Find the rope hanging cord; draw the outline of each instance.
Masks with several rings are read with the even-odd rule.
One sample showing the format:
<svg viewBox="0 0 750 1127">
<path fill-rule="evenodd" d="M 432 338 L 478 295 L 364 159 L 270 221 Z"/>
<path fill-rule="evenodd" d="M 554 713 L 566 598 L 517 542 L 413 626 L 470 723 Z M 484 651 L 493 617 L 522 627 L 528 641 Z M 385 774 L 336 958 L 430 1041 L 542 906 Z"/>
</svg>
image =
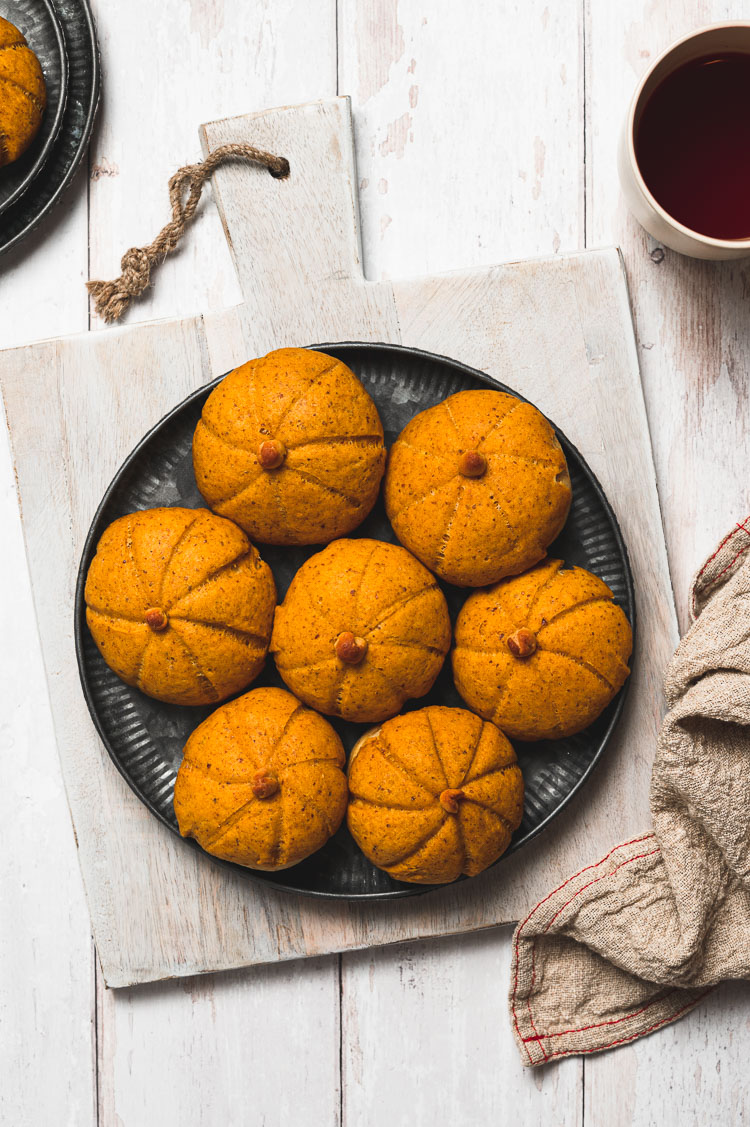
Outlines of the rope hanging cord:
<svg viewBox="0 0 750 1127">
<path fill-rule="evenodd" d="M 93 299 L 96 311 L 107 323 L 119 319 L 134 298 L 139 297 L 148 286 L 152 267 L 162 260 L 177 247 L 195 213 L 205 182 L 220 165 L 233 160 L 243 160 L 261 164 L 278 180 L 288 177 L 290 169 L 287 159 L 246 144 L 235 143 L 222 146 L 214 150 L 201 162 L 183 167 L 176 172 L 169 181 L 169 194 L 173 217 L 147 247 L 127 249 L 121 260 L 121 276 L 112 281 L 88 281 L 86 286 Z M 187 198 L 182 202 L 187 189 Z"/>
</svg>

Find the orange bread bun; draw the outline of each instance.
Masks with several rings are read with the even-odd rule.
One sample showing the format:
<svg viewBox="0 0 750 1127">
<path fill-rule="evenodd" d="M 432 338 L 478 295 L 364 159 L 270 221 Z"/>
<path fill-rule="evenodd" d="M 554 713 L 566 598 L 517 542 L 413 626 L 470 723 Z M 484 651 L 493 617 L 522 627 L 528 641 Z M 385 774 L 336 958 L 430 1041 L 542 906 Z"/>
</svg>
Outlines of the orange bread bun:
<svg viewBox="0 0 750 1127">
<path fill-rule="evenodd" d="M 271 647 L 281 677 L 298 697 L 319 711 L 353 721 L 374 722 L 396 714 L 407 699 L 425 695 L 435 681 L 450 646 L 451 630 L 446 599 L 430 573 L 403 548 L 389 543 L 369 539 L 337 540 L 307 561 L 294 576 L 285 599 L 276 612 Z"/>
<path fill-rule="evenodd" d="M 346 809 L 347 787 L 344 771 L 345 756 L 341 741 L 329 723 L 281 688 L 258 688 L 217 709 L 189 737 L 175 785 L 174 807 L 181 834 L 195 839 L 210 854 L 250 868 L 270 870 L 287 869 L 321 848 L 340 826 Z"/>
<path fill-rule="evenodd" d="M 105 661 L 122 680 L 156 699 L 176 704 L 199 705 L 217 702 L 247 686 L 262 669 L 270 637 L 276 596 L 272 574 L 240 528 L 204 509 L 159 508 L 136 512 L 114 521 L 102 535 L 88 572 L 85 591 L 87 625 Z"/>
<path fill-rule="evenodd" d="M 521 740 L 553 739 L 573 735 L 591 724 L 619 691 L 629 674 L 628 662 L 632 649 L 632 630 L 623 610 L 613 602 L 612 592 L 602 580 L 578 566 L 566 570 L 560 560 L 548 560 L 521 576 L 507 579 L 486 590 L 474 592 L 467 599 L 457 619 L 453 669 L 456 687 L 467 704 L 482 716 L 489 718 L 513 738 Z"/>
<path fill-rule="evenodd" d="M 571 488 L 565 457 L 550 424 L 535 407 L 497 390 L 462 391 L 415 416 L 401 433 L 390 452 L 385 483 L 385 503 L 388 516 L 400 541 L 440 577 L 459 586 L 482 586 L 527 569 L 544 557 L 548 546 L 561 531 L 571 504 Z"/>
<path fill-rule="evenodd" d="M 350 532 L 364 520 L 376 501 L 385 464 L 383 428 L 374 402 L 351 370 L 341 362 L 325 354 L 305 349 L 287 347 L 245 364 L 231 372 L 208 397 L 194 435 L 193 458 L 197 485 L 212 510 L 235 521 L 255 540 L 268 544 L 297 545 L 324 543 Z"/>
<path fill-rule="evenodd" d="M 431 706 L 393 718 L 362 737 L 353 749 L 348 766 L 350 797 L 347 819 L 350 832 L 366 856 L 378 867 L 400 881 L 441 885 L 462 875 L 475 876 L 497 860 L 510 844 L 512 833 L 522 822 L 524 782 L 511 744 L 498 728 L 463 709 Z"/>
<path fill-rule="evenodd" d="M 44 78 L 37 56 L 29 47 L 23 34 L 11 23 L 0 16 L 0 167 L 16 160 L 26 151 L 39 130 L 46 105 L 46 87 Z"/>
</svg>

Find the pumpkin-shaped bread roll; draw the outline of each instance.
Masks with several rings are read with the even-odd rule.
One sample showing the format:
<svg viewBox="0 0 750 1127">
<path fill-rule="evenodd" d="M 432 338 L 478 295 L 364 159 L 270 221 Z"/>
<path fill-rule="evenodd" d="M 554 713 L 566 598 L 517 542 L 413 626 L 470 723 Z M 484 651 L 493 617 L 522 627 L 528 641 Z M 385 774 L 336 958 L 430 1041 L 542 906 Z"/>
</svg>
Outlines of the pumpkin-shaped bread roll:
<svg viewBox="0 0 750 1127">
<path fill-rule="evenodd" d="M 451 630 L 446 599 L 430 573 L 400 546 L 369 539 L 337 540 L 307 561 L 293 578 L 285 599 L 276 612 L 271 647 L 279 672 L 290 689 L 302 700 L 322 712 L 354 721 L 374 722 L 396 714 L 407 699 L 423 696 L 432 687 L 450 646 Z"/>
<path fill-rule="evenodd" d="M 550 424 L 535 407 L 497 390 L 462 391 L 415 416 L 402 432 L 390 451 L 385 483 L 385 501 L 388 516 L 400 541 L 440 577 L 459 586 L 482 586 L 527 569 L 544 557 L 548 546 L 561 531 L 571 504 L 571 488 L 565 457 Z"/>
<path fill-rule="evenodd" d="M 209 854 L 250 868 L 270 870 L 288 869 L 321 848 L 340 826 L 346 809 L 347 785 L 343 770 L 345 759 L 342 743 L 330 723 L 280 688 L 258 688 L 215 710 L 189 737 L 175 785 L 174 807 L 181 834 L 195 839 Z"/>
<path fill-rule="evenodd" d="M 623 610 L 613 602 L 613 593 L 601 579 L 580 567 L 566 569 L 560 560 L 547 560 L 524 575 L 502 581 L 487 590 L 474 592 L 467 599 L 457 619 L 453 669 L 456 687 L 469 706 L 518 740 L 554 739 L 577 734 L 594 721 L 619 691 L 629 674 L 628 662 L 632 649 L 632 630 Z"/>
<path fill-rule="evenodd" d="M 136 512 L 115 520 L 102 535 L 88 572 L 85 589 L 86 617 L 90 632 L 106 663 L 122 680 L 156 699 L 176 704 L 201 705 L 219 701 L 247 686 L 262 669 L 270 638 L 276 595 L 273 574 L 238 527 L 204 509 L 159 508 Z"/>
<path fill-rule="evenodd" d="M 14 161 L 26 151 L 39 130 L 46 105 L 46 86 L 42 71 L 37 57 L 29 47 L 23 34 L 11 23 L 0 16 L 0 167 Z"/>
<path fill-rule="evenodd" d="M 368 859 L 400 881 L 437 885 L 454 880 L 461 875 L 475 876 L 497 860 L 507 848 L 522 818 L 524 786 L 512 745 L 496 726 L 463 709 L 431 706 L 393 718 L 360 738 L 351 754 L 348 768 L 350 796 L 347 819 L 351 834 Z"/>
<path fill-rule="evenodd" d="M 237 522 L 256 541 L 281 545 L 322 544 L 350 532 L 364 520 L 376 501 L 385 464 L 383 429 L 375 404 L 353 372 L 338 359 L 309 349 L 288 348 L 278 350 L 233 370 L 208 397 L 194 435 L 193 458 L 197 485 L 212 510 Z"/>
</svg>

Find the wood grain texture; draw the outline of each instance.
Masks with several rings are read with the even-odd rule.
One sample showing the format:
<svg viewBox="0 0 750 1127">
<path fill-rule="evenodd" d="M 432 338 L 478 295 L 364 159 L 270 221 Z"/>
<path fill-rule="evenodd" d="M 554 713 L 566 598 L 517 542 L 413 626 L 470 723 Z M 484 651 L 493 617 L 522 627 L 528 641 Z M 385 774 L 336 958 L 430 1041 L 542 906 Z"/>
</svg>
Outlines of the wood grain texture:
<svg viewBox="0 0 750 1127">
<path fill-rule="evenodd" d="M 339 50 L 339 89 L 353 98 L 367 277 L 375 279 L 408 277 L 579 248 L 583 219 L 581 91 L 579 0 L 506 0 L 501 4 L 488 0 L 459 4 L 449 0 L 341 0 L 338 6 Z"/>
<path fill-rule="evenodd" d="M 198 156 L 195 121 L 335 93 L 337 53 L 341 90 L 354 96 L 365 268 L 372 278 L 398 277 L 534 254 L 562 250 L 618 242 L 624 247 L 678 605 L 682 611 L 688 576 L 708 547 L 746 504 L 745 269 L 690 263 L 655 245 L 625 216 L 613 161 L 617 129 L 637 77 L 671 36 L 716 19 L 748 17 L 738 2 L 682 0 L 677 4 L 583 0 L 576 4 L 370 2 L 340 1 L 336 43 L 334 2 L 167 0 L 157 10 L 142 0 L 119 6 L 95 1 L 105 65 L 104 105 L 90 160 L 92 276 L 113 277 L 124 248 L 150 238 L 167 217 L 166 180 L 177 165 Z M 641 1127 L 657 1122 L 740 1123 L 748 1116 L 746 988 L 729 983 L 684 1022 L 623 1050 L 584 1061 L 584 1086 L 556 1069 L 528 1077 L 505 1036 L 506 933 L 496 931 L 343 956 L 345 1121 L 384 1124 L 404 1113 L 391 1092 L 403 1091 L 415 1125 L 441 1122 L 448 1105 L 460 1124 L 464 1100 L 480 1123 L 509 1110 L 518 1124 L 586 1122 Z M 2 986 L 0 1118 L 19 1124 L 94 1122 L 96 1081 L 88 922 L 57 768 L 25 573 L 10 465 L 0 459 L 5 597 L 3 675 L 14 710 L 9 723 L 14 752 L 3 760 L 5 847 L 0 879 Z M 335 960 L 272 967 L 99 995 L 100 1122 L 134 1127 L 156 1120 L 188 1127 L 214 1121 L 247 1122 L 249 1079 L 259 1120 L 277 1124 L 293 1090 L 295 1123 L 338 1123 L 338 1029 L 329 1016 L 338 992 Z M 61 209 L 15 254 L 1 260 L 0 343 L 3 347 L 85 329 L 86 217 L 85 170 Z M 157 287 L 128 317 L 180 316 L 237 301 L 240 291 L 208 196 L 184 248 L 156 273 Z M 224 372 L 245 347 L 232 313 L 203 319 L 210 368 Z M 480 147 L 483 176 L 475 178 L 453 155 Z M 46 787 L 29 792 L 28 762 L 42 770 Z M 544 173 L 537 184 L 537 137 L 544 144 Z M 268 1077 L 258 1104 L 255 1076 Z M 415 1084 L 403 1057 L 425 1083 Z"/>
<path fill-rule="evenodd" d="M 675 38 L 701 26 L 725 19 L 747 19 L 747 7 L 731 0 L 697 0 L 669 5 L 633 0 L 613 6 L 604 0 L 586 0 L 586 97 L 587 243 L 616 242 L 622 247 L 628 275 L 641 371 L 652 439 L 672 577 L 681 628 L 688 624 L 687 592 L 692 574 L 725 531 L 750 511 L 750 491 L 747 470 L 749 408 L 746 371 L 748 365 L 747 296 L 750 277 L 747 264 L 703 263 L 685 258 L 654 242 L 625 210 L 614 165 L 617 132 L 637 82 L 652 60 Z M 683 1021 L 633 1045 L 586 1059 L 586 1120 L 618 1127 L 647 1127 L 656 1122 L 743 1123 L 750 1113 L 750 1083 L 745 1062 L 750 1031 L 746 984 L 726 984 Z"/>
<path fill-rule="evenodd" d="M 96 4 L 105 65 L 105 102 L 91 156 L 91 276 L 113 277 L 123 248 L 153 236 L 168 216 L 166 183 L 176 167 L 201 156 L 195 125 L 208 117 L 336 93 L 335 0 L 312 0 L 302 8 L 293 0 L 266 0 L 251 5 L 232 0 L 172 0 L 156 9 L 146 0 L 133 0 L 124 7 Z M 301 1123 L 335 1123 L 339 1113 L 338 1066 L 338 961 L 334 958 L 322 963 L 291 964 L 219 978 L 162 983 L 152 994 L 99 990 L 97 1063 L 99 1123 L 133 1127 L 158 1120 L 164 1124 L 275 1122 L 281 1112 Z M 245 355 L 239 322 L 230 307 L 239 297 L 237 280 L 208 185 L 198 216 L 178 253 L 155 272 L 156 287 L 127 314 L 130 323 L 164 315 L 183 316 L 197 310 L 217 310 L 204 317 L 205 349 L 212 373 L 226 371 Z"/>
<path fill-rule="evenodd" d="M 246 0 L 186 0 L 155 5 L 149 0 L 131 0 L 126 4 L 112 4 L 96 3 L 104 75 L 103 102 L 91 152 L 90 277 L 109 279 L 118 275 L 120 258 L 127 247 L 148 244 L 170 216 L 167 183 L 178 167 L 200 160 L 197 126 L 208 118 L 246 112 L 248 108 L 310 100 L 336 94 L 335 0 L 267 0 L 249 5 Z M 159 281 L 125 317 L 131 323 L 228 307 L 237 303 L 240 294 L 208 186 L 197 217 L 179 250 L 153 272 Z M 103 324 L 94 317 L 93 328 Z"/>
<path fill-rule="evenodd" d="M 95 954 L 54 733 L 28 573 L 7 429 L 0 409 L 0 573 L 3 593 L 0 602 L 0 673 L 4 704 L 0 728 L 1 771 L 0 814 L 4 831 L 0 869 L 0 1121 L 28 1127 L 60 1121 L 60 1108 L 69 1109 L 69 1122 L 90 1127 L 96 1122 L 95 1031 Z M 22 245 L 0 259 L 0 340 L 2 347 L 86 329 L 89 306 L 83 286 L 87 276 L 87 231 L 86 162 L 71 186 L 66 208 L 58 208 Z"/>
<path fill-rule="evenodd" d="M 3 1078 L 0 1087 L 0 1121 L 31 1127 L 57 1121 L 60 1107 L 67 1107 L 77 1126 L 93 1127 L 96 1115 L 95 1077 L 91 1067 L 94 1056 L 94 951 L 50 713 L 33 604 L 26 576 L 26 561 L 9 450 L 3 434 L 0 461 L 3 574 L 11 580 L 5 590 L 14 594 L 0 606 L 0 683 L 14 690 L 4 694 L 5 705 L 0 728 L 1 769 L 0 814 L 4 835 L 0 866 L 0 1051 Z M 32 1075 L 44 1075 L 44 1084 L 32 1082 Z"/>
<path fill-rule="evenodd" d="M 86 161 L 69 188 L 66 205 L 52 211 L 49 218 L 15 249 L 2 257 L 0 273 L 0 339 L 3 348 L 83 330 L 87 327 L 88 302 L 83 287 L 88 275 Z"/>
<path fill-rule="evenodd" d="M 325 959 L 157 984 L 104 994 L 100 1026 L 100 1127 L 137 1127 L 158 1122 L 159 1127 L 179 1127 L 220 1124 L 233 1127 L 255 1124 L 331 1127 L 339 1122 L 339 998 L 336 960 Z"/>
<path fill-rule="evenodd" d="M 365 273 L 371 279 L 402 279 L 456 268 L 479 267 L 509 259 L 578 249 L 583 243 L 582 23 L 575 3 L 437 3 L 339 2 L 339 90 L 352 95 Z M 509 1043 L 506 1018 L 509 930 L 494 929 L 478 934 L 342 955 L 343 1122 L 484 1124 L 511 1117 L 517 1124 L 580 1123 L 583 1103 L 582 1066 L 573 1062 L 555 1074 L 530 1076 L 522 1071 Z M 474 299 L 488 284 L 481 273 L 472 281 L 465 270 L 457 279 L 435 279 L 439 299 L 401 313 L 404 340 L 450 351 L 452 318 L 458 313 L 458 336 L 469 337 L 478 365 L 514 377 L 512 324 L 518 313 L 517 297 L 532 287 L 502 286 L 503 270 L 498 270 L 489 307 Z M 534 301 L 535 320 L 545 316 Z M 572 334 L 563 333 L 567 353 Z M 473 319 L 467 335 L 465 315 Z"/>
<path fill-rule="evenodd" d="M 511 929 L 503 928 L 476 935 L 403 945 L 393 949 L 367 951 L 345 956 L 342 983 L 342 1051 L 343 1123 L 351 1124 L 373 1123 L 398 1127 L 449 1122 L 455 1127 L 511 1122 L 518 1124 L 554 1123 L 555 1127 L 581 1127 L 583 1068 L 581 1061 L 569 1059 L 550 1069 L 524 1072 L 513 1056 L 514 1047 L 505 1009 L 509 981 Z M 591 1118 L 594 1124 L 608 1122 Z"/>
<path fill-rule="evenodd" d="M 656 1034 L 611 1052 L 587 1058 L 585 1066 L 586 1086 L 585 1114 L 587 1123 L 612 1127 L 650 1127 L 654 1124 L 703 1123 L 713 1125 L 745 1125 L 750 1114 L 750 1079 L 747 1068 L 747 1050 L 750 1037 L 750 986 L 745 981 L 724 984 L 684 1020 L 661 1030 Z"/>
</svg>

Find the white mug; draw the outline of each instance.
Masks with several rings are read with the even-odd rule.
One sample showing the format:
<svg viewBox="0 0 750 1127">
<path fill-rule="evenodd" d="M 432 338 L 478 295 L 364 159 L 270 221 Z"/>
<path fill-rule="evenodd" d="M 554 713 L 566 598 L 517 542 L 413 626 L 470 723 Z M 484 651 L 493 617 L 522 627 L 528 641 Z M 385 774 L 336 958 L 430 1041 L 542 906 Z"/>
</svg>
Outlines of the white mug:
<svg viewBox="0 0 750 1127">
<path fill-rule="evenodd" d="M 714 238 L 692 230 L 669 215 L 651 193 L 641 174 L 635 154 L 635 137 L 644 107 L 651 93 L 662 80 L 684 64 L 705 55 L 727 51 L 750 54 L 750 22 L 730 22 L 710 26 L 687 35 L 673 44 L 659 56 L 641 80 L 635 92 L 620 138 L 618 153 L 618 170 L 622 188 L 628 206 L 641 225 L 659 242 L 680 253 L 700 259 L 721 260 L 736 259 L 750 256 L 750 238 L 733 240 Z"/>
</svg>

